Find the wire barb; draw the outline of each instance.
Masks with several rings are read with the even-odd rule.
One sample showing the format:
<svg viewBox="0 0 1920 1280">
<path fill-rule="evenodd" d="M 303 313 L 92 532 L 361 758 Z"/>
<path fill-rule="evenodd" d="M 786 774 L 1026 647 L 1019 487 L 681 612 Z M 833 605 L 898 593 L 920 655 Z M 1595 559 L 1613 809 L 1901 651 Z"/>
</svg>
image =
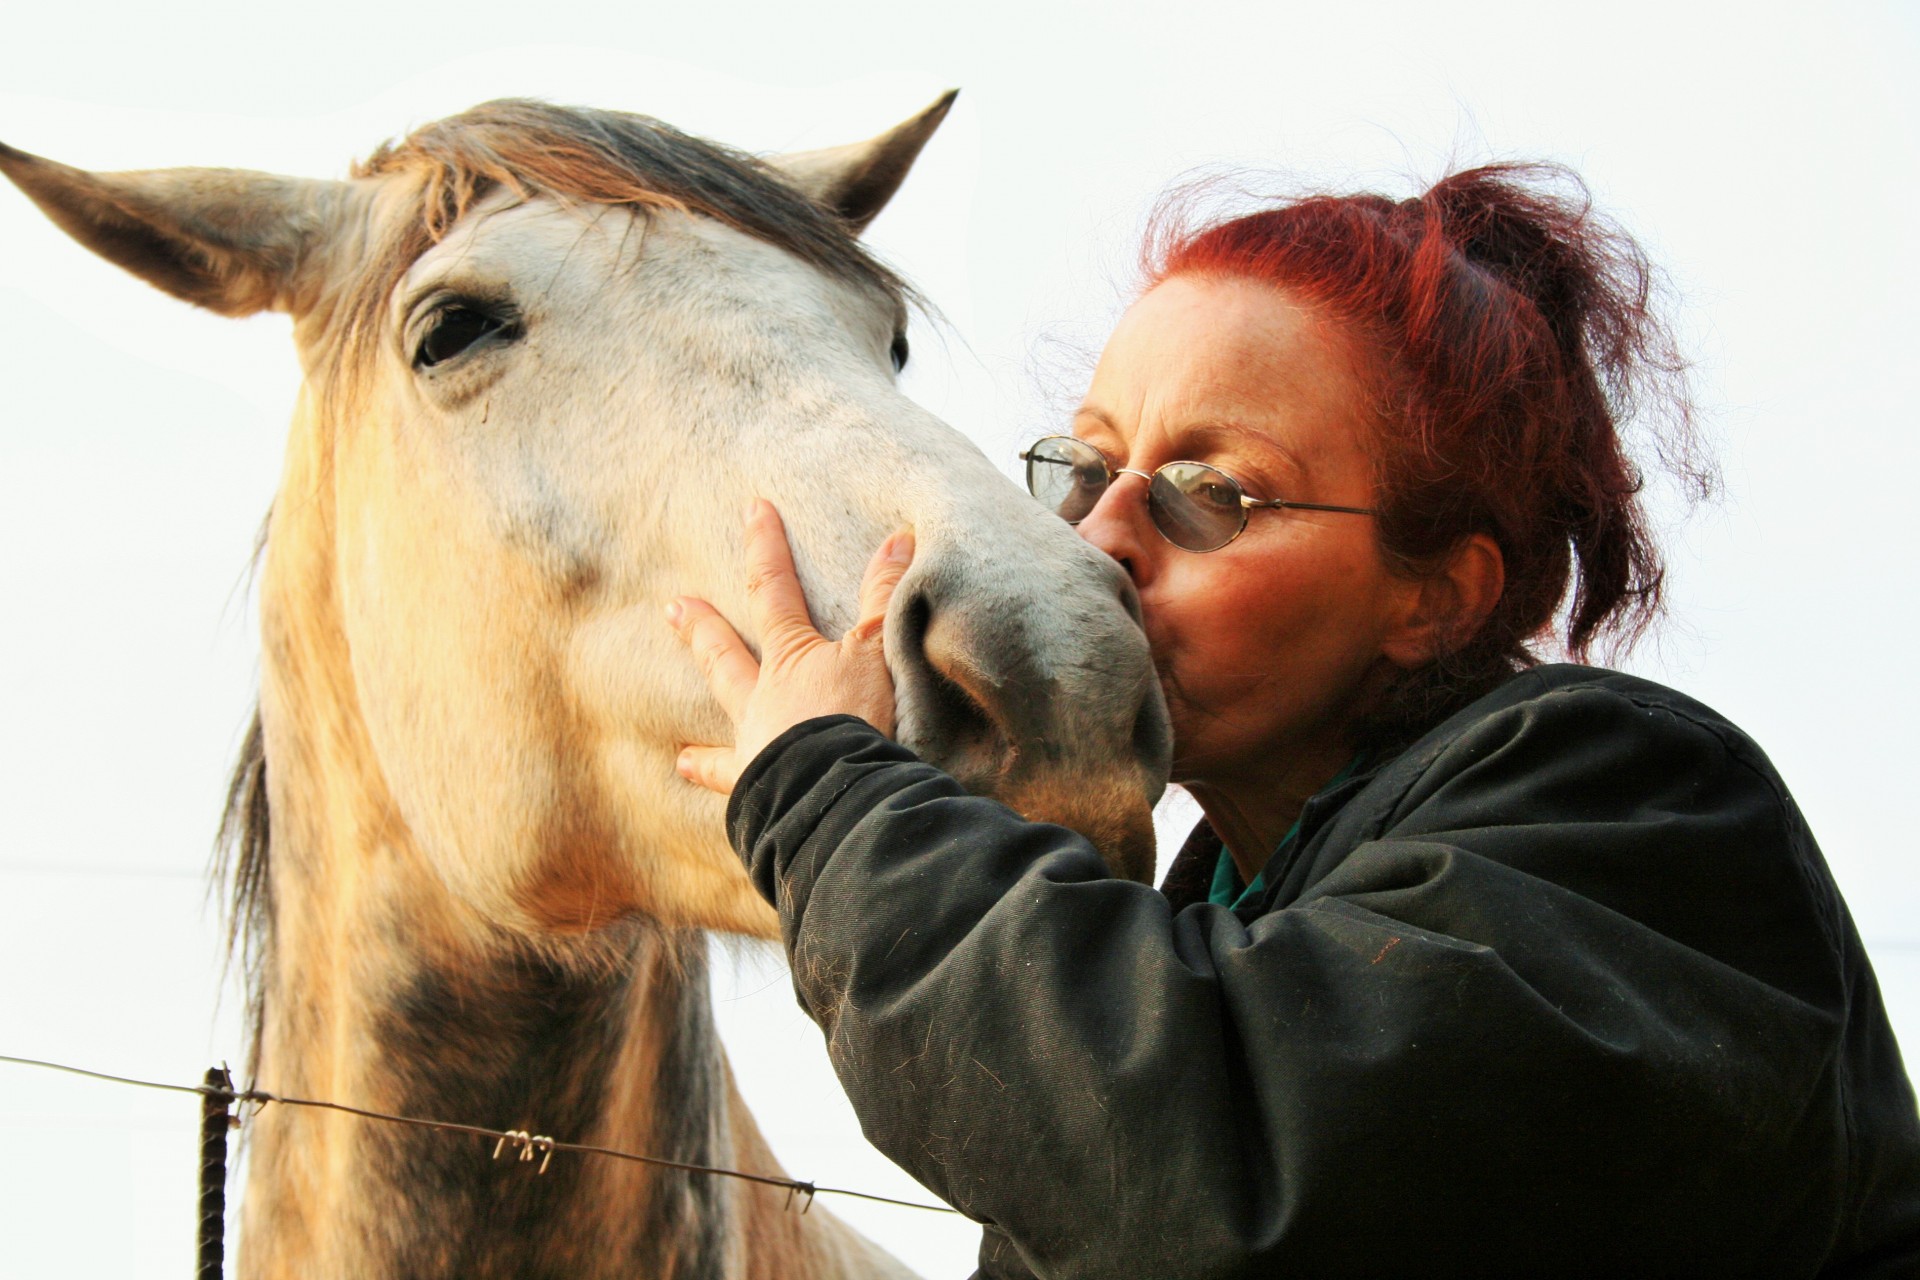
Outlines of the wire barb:
<svg viewBox="0 0 1920 1280">
<path fill-rule="evenodd" d="M 518 1150 L 518 1163 L 532 1163 L 537 1153 L 541 1158 L 536 1174 L 545 1174 L 558 1144 L 551 1136 L 535 1135 L 523 1130 L 512 1130 L 504 1132 L 496 1143 L 492 1157 L 496 1162 L 510 1143 Z"/>
</svg>

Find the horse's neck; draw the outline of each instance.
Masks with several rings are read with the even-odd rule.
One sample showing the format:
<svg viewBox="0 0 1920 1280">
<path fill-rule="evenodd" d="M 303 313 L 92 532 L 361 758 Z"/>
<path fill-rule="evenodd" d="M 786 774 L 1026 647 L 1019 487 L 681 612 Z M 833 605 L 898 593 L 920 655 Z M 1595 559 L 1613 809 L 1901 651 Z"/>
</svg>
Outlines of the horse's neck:
<svg viewBox="0 0 1920 1280">
<path fill-rule="evenodd" d="M 535 1133 L 706 1165 L 731 1165 L 735 1159 L 727 1072 L 711 1023 L 701 942 L 635 929 L 626 968 L 589 978 L 522 956 L 499 954 L 456 966 L 414 953 L 393 938 L 356 945 L 352 955 L 319 970 L 280 950 L 267 996 L 259 1084 L 270 1092 L 331 1099 L 380 1111 Z M 662 1274 L 717 1277 L 737 1274 L 736 1193 L 719 1179 L 561 1153 L 545 1174 L 518 1160 L 490 1161 L 490 1146 L 475 1138 L 291 1108 L 269 1108 L 259 1119 L 247 1205 L 246 1247 L 251 1274 L 508 1277 Z"/>
<path fill-rule="evenodd" d="M 276 949 L 266 991 L 259 1085 L 272 1093 L 332 1100 L 390 1113 L 526 1132 L 697 1164 L 775 1175 L 781 1171 L 738 1097 L 712 1022 L 704 939 L 631 926 L 624 960 L 583 974 L 512 952 L 456 965 L 407 947 L 402 914 L 386 914 L 393 926 L 368 930 L 349 952 Z M 535 1162 L 490 1158 L 493 1147 L 480 1138 L 270 1104 L 254 1122 L 243 1236 L 243 1274 L 249 1277 L 595 1278 L 669 1276 L 695 1280 L 907 1275 L 822 1209 L 803 1216 L 781 1188 L 596 1156 L 557 1153 L 543 1175 Z M 308 920 L 336 919 L 340 906 L 311 884 Z M 298 900 L 277 892 L 284 925 Z"/>
<path fill-rule="evenodd" d="M 697 1164 L 774 1175 L 780 1171 L 736 1093 L 712 1019 L 704 937 L 637 922 L 608 929 L 590 959 L 559 963 L 461 925 L 460 914 L 405 852 L 405 834 L 367 822 L 364 797 L 340 795 L 356 774 L 341 766 L 324 786 L 282 775 L 277 782 L 271 894 L 276 922 L 265 978 L 258 1086 L 272 1093 L 551 1137 Z M 700 1280 L 906 1275 L 823 1210 L 801 1216 L 780 1188 L 597 1156 L 557 1153 L 543 1175 L 534 1163 L 499 1159 L 483 1139 L 271 1104 L 255 1120 L 243 1214 L 242 1273 L 248 1277 L 571 1278 L 671 1276 Z M 354 815 L 342 827 L 376 834 L 371 848 L 334 840 L 327 815 Z"/>
</svg>

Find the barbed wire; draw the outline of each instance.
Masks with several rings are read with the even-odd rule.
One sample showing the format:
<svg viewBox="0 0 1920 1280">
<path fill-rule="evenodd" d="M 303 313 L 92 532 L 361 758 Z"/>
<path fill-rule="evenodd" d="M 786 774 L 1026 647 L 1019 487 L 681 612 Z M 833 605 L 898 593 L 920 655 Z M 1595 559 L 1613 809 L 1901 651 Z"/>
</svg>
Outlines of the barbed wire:
<svg viewBox="0 0 1920 1280">
<path fill-rule="evenodd" d="M 237 1089 L 208 1084 L 188 1085 L 135 1078 L 47 1060 L 0 1054 L 0 1063 L 46 1069 L 100 1081 L 264 1107 L 271 1104 L 336 1111 L 380 1122 L 495 1140 L 494 1159 L 511 1146 L 522 1162 L 541 1156 L 538 1172 L 544 1172 L 553 1155 L 560 1152 L 601 1156 L 687 1172 L 732 1178 L 786 1189 L 790 1200 L 799 1196 L 804 1214 L 818 1194 L 836 1195 L 931 1212 L 957 1214 L 951 1207 L 907 1200 L 839 1187 L 822 1186 L 808 1181 L 680 1161 L 591 1144 L 562 1141 L 523 1130 L 501 1130 L 470 1124 L 387 1113 L 329 1100 L 299 1098 L 252 1088 Z"/>
</svg>

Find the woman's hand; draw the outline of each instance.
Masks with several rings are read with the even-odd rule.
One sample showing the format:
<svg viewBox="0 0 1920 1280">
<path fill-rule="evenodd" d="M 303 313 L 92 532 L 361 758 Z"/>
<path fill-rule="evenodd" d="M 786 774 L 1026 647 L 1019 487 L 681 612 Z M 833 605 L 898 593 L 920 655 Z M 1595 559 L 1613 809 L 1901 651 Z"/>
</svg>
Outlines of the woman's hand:
<svg viewBox="0 0 1920 1280">
<path fill-rule="evenodd" d="M 729 795 L 745 765 L 763 748 L 791 726 L 822 715 L 853 714 L 889 735 L 894 727 L 894 691 L 881 646 L 887 605 L 912 559 L 915 544 L 910 529 L 890 535 L 870 561 L 860 586 L 858 622 L 838 641 L 830 641 L 814 629 L 778 512 L 762 498 L 750 503 L 745 521 L 749 609 L 760 630 L 762 657 L 758 663 L 729 623 L 705 600 L 679 597 L 667 606 L 668 621 L 685 642 L 736 730 L 732 746 L 686 746 L 677 760 L 678 772 L 695 784 Z"/>
</svg>

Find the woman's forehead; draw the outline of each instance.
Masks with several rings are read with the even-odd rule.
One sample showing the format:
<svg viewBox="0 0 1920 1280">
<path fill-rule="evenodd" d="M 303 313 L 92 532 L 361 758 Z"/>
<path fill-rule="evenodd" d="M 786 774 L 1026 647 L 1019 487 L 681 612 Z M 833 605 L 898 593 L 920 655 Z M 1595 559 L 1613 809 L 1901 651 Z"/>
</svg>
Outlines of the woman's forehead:
<svg viewBox="0 0 1920 1280">
<path fill-rule="evenodd" d="M 1320 316 L 1274 287 L 1242 280 L 1175 277 L 1151 289 L 1124 316 L 1103 353 L 1083 410 L 1087 422 L 1101 424 L 1127 440 L 1143 429 L 1180 444 L 1234 452 L 1271 449 L 1300 462 L 1331 449 L 1342 452 L 1358 440 L 1364 401 L 1343 334 Z"/>
</svg>

